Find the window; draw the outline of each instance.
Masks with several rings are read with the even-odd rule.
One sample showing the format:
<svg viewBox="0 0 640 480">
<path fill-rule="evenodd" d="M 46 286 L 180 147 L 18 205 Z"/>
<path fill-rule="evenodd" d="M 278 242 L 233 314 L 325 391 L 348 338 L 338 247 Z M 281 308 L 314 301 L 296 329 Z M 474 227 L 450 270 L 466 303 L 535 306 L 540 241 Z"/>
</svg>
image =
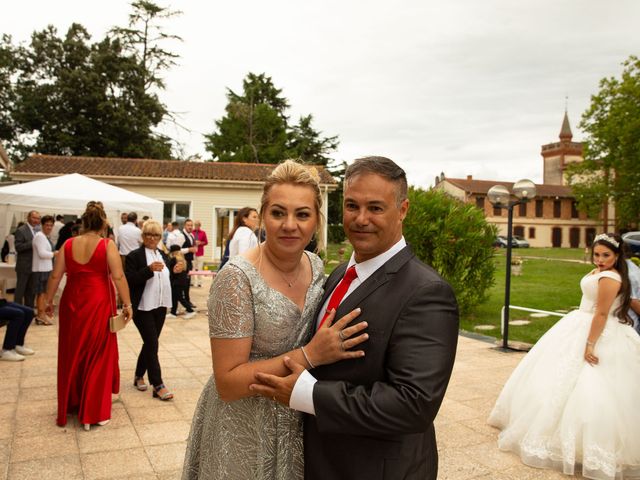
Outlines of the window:
<svg viewBox="0 0 640 480">
<path fill-rule="evenodd" d="M 476 197 L 476 207 L 477 207 L 482 210 L 484 210 L 485 198 L 483 197 Z"/>
<path fill-rule="evenodd" d="M 524 217 L 526 217 L 527 211 L 527 204 L 525 203 L 523 203 L 519 205 L 519 216 Z"/>
<path fill-rule="evenodd" d="M 596 235 L 596 229 L 594 228 L 586 228 L 585 233 L 586 245 L 589 246 L 592 244 L 594 239 Z"/>
<path fill-rule="evenodd" d="M 496 216 L 501 216 L 502 214 L 502 209 L 498 207 L 494 207 L 493 210 L 493 215 Z"/>
<path fill-rule="evenodd" d="M 571 218 L 578 218 L 579 214 L 578 215 L 577 204 L 575 201 L 572 201 L 571 206 Z"/>
<path fill-rule="evenodd" d="M 554 200 L 553 205 L 553 214 L 554 218 L 560 218 L 561 216 L 561 200 Z"/>
<path fill-rule="evenodd" d="M 536 231 L 535 232 L 535 227 L 529 227 L 529 239 L 534 239 Z"/>
<path fill-rule="evenodd" d="M 170 202 L 164 202 L 163 219 L 164 223 L 175 221 L 182 223 L 190 216 L 190 203 Z"/>
<path fill-rule="evenodd" d="M 522 226 L 515 226 L 513 229 L 513 234 L 516 236 L 524 238 L 524 227 Z"/>
<path fill-rule="evenodd" d="M 538 219 L 539 218 L 543 217 L 543 200 L 536 200 L 535 209 L 535 215 Z"/>
</svg>

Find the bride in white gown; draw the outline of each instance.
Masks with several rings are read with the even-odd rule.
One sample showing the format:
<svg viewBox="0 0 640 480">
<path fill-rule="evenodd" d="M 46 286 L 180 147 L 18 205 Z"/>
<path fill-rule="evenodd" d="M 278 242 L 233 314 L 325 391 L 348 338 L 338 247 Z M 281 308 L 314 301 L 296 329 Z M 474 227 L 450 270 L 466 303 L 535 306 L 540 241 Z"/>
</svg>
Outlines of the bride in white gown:
<svg viewBox="0 0 640 480">
<path fill-rule="evenodd" d="M 630 325 L 627 313 L 630 303 L 630 290 L 626 264 L 622 254 L 620 237 L 608 234 L 597 235 L 592 247 L 592 259 L 597 268 L 585 276 L 580 283 L 583 295 L 579 309 L 566 315 L 545 334 L 519 364 L 505 385 L 488 420 L 489 424 L 501 429 L 498 441 L 499 449 L 515 452 L 525 464 L 540 468 L 552 468 L 574 475 L 576 468 L 587 478 L 600 480 L 640 478 L 640 337 Z"/>
</svg>

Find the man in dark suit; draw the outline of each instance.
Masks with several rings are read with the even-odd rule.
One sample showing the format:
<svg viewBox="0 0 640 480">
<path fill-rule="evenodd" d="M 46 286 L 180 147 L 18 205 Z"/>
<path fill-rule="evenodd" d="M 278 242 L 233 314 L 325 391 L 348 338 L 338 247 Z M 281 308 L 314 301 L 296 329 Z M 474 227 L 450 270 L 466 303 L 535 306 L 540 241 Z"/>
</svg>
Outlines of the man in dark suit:
<svg viewBox="0 0 640 480">
<path fill-rule="evenodd" d="M 15 303 L 22 304 L 33 308 L 35 297 L 35 277 L 32 273 L 32 265 L 33 251 L 32 242 L 36 232 L 36 228 L 40 223 L 40 214 L 36 211 L 29 211 L 27 218 L 27 222 L 16 230 L 15 235 L 15 247 L 17 254 L 15 270 L 16 272 L 16 285 L 14 297 Z"/>
<path fill-rule="evenodd" d="M 285 378 L 257 373 L 258 384 L 250 386 L 256 392 L 307 413 L 304 427 L 305 479 L 341 479 L 436 479 L 438 459 L 433 422 L 444 396 L 454 362 L 458 331 L 458 314 L 456 301 L 451 287 L 432 269 L 418 260 L 407 245 L 402 234 L 402 224 L 409 207 L 405 172 L 391 160 L 381 157 L 367 157 L 356 161 L 346 170 L 343 220 L 345 231 L 355 250 L 350 261 L 333 272 L 325 284 L 325 294 L 318 311 L 317 326 L 321 323 L 328 307 L 337 304 L 336 319 L 358 307 L 363 311 L 355 321 L 367 321 L 369 340 L 357 347 L 365 352 L 365 357 L 316 367 L 309 372 L 289 358 L 284 361 L 293 373 Z M 345 350 L 354 346 L 340 333 Z M 309 364 L 314 365 L 314 357 L 309 353 Z M 355 275 L 345 274 L 347 270 L 355 271 Z"/>
<path fill-rule="evenodd" d="M 192 233 L 194 225 L 192 219 L 186 219 L 183 226 L 182 233 L 185 240 L 182 246 L 182 250 L 187 264 L 187 273 L 193 270 L 194 253 L 198 250 Z M 193 307 L 195 307 L 190 299 L 190 281 L 187 285 L 185 292 L 185 301 Z"/>
</svg>

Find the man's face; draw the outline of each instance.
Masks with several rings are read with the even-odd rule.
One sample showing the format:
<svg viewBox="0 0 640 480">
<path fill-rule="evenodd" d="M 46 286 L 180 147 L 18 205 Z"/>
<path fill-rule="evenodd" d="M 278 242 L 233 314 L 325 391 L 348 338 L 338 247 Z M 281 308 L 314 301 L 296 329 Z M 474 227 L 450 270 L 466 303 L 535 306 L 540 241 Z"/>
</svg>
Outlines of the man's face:
<svg viewBox="0 0 640 480">
<path fill-rule="evenodd" d="M 40 224 L 40 220 L 41 216 L 38 212 L 30 212 L 28 219 L 28 223 L 33 227 L 34 227 Z"/>
<path fill-rule="evenodd" d="M 343 214 L 343 221 L 345 232 L 354 248 L 356 262 L 361 262 L 375 257 L 385 252 L 402 238 L 402 223 L 408 211 L 409 203 L 406 198 L 398 207 L 396 185 L 382 176 L 371 173 L 365 173 L 354 176 L 345 184 Z"/>
<path fill-rule="evenodd" d="M 54 223 L 55 222 L 51 221 L 43 224 L 42 225 L 42 231 L 44 235 L 48 237 L 51 233 L 53 229 Z"/>
<path fill-rule="evenodd" d="M 186 221 L 184 225 L 184 230 L 189 233 L 193 230 L 193 222 L 191 221 Z"/>
<path fill-rule="evenodd" d="M 196 230 L 200 230 L 201 226 L 201 223 L 199 222 L 195 222 L 194 225 L 194 227 Z"/>
<path fill-rule="evenodd" d="M 126 213 L 122 213 L 121 216 L 121 222 L 122 224 L 126 224 L 128 219 L 128 214 Z"/>
</svg>

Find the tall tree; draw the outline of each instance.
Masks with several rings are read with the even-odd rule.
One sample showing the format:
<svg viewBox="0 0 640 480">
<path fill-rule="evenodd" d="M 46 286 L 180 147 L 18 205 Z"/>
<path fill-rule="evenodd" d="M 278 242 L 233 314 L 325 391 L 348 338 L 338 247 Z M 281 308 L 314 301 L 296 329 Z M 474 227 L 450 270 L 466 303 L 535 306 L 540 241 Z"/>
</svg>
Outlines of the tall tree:
<svg viewBox="0 0 640 480">
<path fill-rule="evenodd" d="M 174 17 L 181 15 L 182 11 L 175 11 L 147 0 L 138 0 L 131 3 L 133 10 L 129 17 L 129 27 L 116 27 L 111 30 L 111 34 L 120 39 L 126 51 L 134 56 L 141 67 L 140 71 L 144 91 L 148 92 L 154 88 L 165 89 L 165 84 L 161 74 L 175 65 L 179 56 L 164 46 L 168 42 L 182 41 L 181 37 L 166 32 L 164 22 Z"/>
<path fill-rule="evenodd" d="M 623 63 L 623 71 L 620 79 L 612 77 L 601 80 L 599 92 L 591 97 L 591 105 L 583 115 L 580 126 L 588 135 L 585 145 L 585 162 L 572 164 L 569 170 L 569 178 L 580 208 L 588 212 L 592 217 L 596 217 L 611 199 L 615 205 L 617 228 L 637 226 L 640 219 L 640 60 L 633 55 Z"/>
<path fill-rule="evenodd" d="M 174 38 L 164 34 L 153 22 L 164 17 L 165 10 L 150 2 L 135 2 L 131 20 L 142 18 L 137 37 L 134 22 L 126 29 L 115 29 L 101 41 L 92 43 L 90 34 L 82 25 L 72 24 L 65 36 L 60 37 L 53 26 L 34 32 L 28 45 L 13 46 L 9 37 L 4 36 L 0 44 L 0 98 L 3 108 L 0 118 L 0 139 L 7 141 L 8 149 L 14 161 L 20 161 L 29 153 L 34 151 L 52 154 L 164 158 L 171 158 L 172 141 L 154 130 L 168 116 L 167 108 L 159 99 L 158 92 L 164 85 L 160 75 L 163 70 L 173 65 L 176 55 L 155 45 L 159 39 Z M 143 17 L 142 10 L 149 11 L 148 17 Z M 140 39 L 141 44 L 134 43 L 136 38 Z"/>
<path fill-rule="evenodd" d="M 242 92 L 237 93 L 227 88 L 227 104 L 225 117 L 215 121 L 216 131 L 206 135 L 205 147 L 216 161 L 237 162 L 276 163 L 292 156 L 308 163 L 327 165 L 330 159 L 327 155 L 338 146 L 337 136 L 324 138 L 312 126 L 312 115 L 301 117 L 298 124 L 291 126 L 287 114 L 289 106 L 288 100 L 282 95 L 282 90 L 275 87 L 271 78 L 263 74 L 249 73 L 243 81 Z"/>
<path fill-rule="evenodd" d="M 321 137 L 321 132 L 314 129 L 312 125 L 313 116 L 310 114 L 300 118 L 298 124 L 290 128 L 288 139 L 288 156 L 294 158 L 299 158 L 306 163 L 321 165 L 328 165 L 332 160 L 329 156 L 330 153 L 336 150 L 339 143 L 338 136 L 326 137 Z"/>
</svg>

